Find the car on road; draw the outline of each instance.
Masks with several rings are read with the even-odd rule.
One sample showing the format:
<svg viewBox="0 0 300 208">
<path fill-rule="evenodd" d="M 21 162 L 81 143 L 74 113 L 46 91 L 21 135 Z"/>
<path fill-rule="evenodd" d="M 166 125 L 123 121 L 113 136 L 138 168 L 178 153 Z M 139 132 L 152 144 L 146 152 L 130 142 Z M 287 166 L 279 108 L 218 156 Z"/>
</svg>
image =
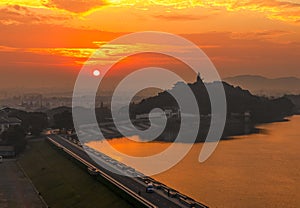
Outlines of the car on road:
<svg viewBox="0 0 300 208">
<path fill-rule="evenodd" d="M 154 188 L 153 183 L 148 183 L 146 188 L 146 192 L 149 193 L 153 193 L 154 192 Z"/>
<path fill-rule="evenodd" d="M 98 174 L 98 172 L 96 168 L 92 167 L 88 167 L 88 171 L 90 175 L 95 176 L 99 175 Z"/>
</svg>

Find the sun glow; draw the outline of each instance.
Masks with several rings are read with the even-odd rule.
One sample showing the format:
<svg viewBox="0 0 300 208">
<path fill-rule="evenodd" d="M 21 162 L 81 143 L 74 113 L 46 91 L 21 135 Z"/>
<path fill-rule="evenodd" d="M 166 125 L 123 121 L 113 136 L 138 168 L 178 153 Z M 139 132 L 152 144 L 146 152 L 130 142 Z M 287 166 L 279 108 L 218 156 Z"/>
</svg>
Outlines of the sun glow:
<svg viewBox="0 0 300 208">
<path fill-rule="evenodd" d="M 98 69 L 96 69 L 93 71 L 93 75 L 96 77 L 100 76 L 101 73 L 100 72 Z"/>
</svg>

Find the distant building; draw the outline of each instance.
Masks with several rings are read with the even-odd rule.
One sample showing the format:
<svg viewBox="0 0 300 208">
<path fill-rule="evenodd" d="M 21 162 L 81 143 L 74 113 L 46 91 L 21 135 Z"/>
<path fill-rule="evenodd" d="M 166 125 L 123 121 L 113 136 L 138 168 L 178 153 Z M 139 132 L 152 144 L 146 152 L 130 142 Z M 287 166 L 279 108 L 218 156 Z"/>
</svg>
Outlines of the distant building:
<svg viewBox="0 0 300 208">
<path fill-rule="evenodd" d="M 2 133 L 10 127 L 13 126 L 17 126 L 21 125 L 21 120 L 18 119 L 13 117 L 9 117 L 3 116 L 4 117 L 0 117 L 0 134 Z"/>
<path fill-rule="evenodd" d="M 25 94 L 21 100 L 21 104 L 20 106 L 25 109 L 28 110 L 30 110 L 40 108 L 42 107 L 42 100 L 43 98 L 41 94 Z"/>
</svg>

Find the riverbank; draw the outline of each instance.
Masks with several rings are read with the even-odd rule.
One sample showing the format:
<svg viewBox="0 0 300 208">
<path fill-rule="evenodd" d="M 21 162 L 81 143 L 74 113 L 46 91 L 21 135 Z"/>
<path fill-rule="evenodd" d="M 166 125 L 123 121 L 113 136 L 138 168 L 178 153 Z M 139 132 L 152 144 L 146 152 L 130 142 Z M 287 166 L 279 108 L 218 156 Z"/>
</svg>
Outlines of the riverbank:
<svg viewBox="0 0 300 208">
<path fill-rule="evenodd" d="M 131 207 L 122 199 L 104 185 L 94 180 L 90 175 L 65 157 L 61 155 L 43 140 L 40 141 L 30 142 L 24 154 L 20 159 L 20 163 L 34 184 L 49 206 L 58 208 L 63 207 L 81 208 L 82 207 L 107 207 L 114 208 L 123 207 L 127 208 Z"/>
</svg>

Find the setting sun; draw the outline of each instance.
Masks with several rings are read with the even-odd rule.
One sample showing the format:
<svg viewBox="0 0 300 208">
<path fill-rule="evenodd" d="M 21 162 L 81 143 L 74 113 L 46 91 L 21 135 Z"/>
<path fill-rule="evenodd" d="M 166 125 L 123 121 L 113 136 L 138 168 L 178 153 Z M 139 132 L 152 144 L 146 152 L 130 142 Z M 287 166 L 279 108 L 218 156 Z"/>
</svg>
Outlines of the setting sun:
<svg viewBox="0 0 300 208">
<path fill-rule="evenodd" d="M 100 71 L 96 69 L 93 71 L 93 75 L 96 77 L 100 75 Z"/>
</svg>

